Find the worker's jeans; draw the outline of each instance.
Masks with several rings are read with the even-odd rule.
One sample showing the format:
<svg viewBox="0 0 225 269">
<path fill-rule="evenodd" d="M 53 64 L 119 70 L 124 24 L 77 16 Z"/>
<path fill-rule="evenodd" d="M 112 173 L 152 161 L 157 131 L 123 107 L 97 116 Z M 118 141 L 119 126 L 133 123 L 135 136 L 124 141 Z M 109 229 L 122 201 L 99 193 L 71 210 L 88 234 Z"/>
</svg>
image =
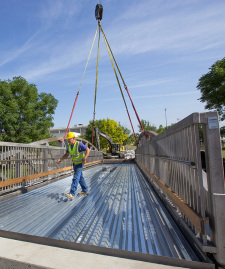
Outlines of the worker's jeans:
<svg viewBox="0 0 225 269">
<path fill-rule="evenodd" d="M 74 196 L 77 189 L 78 183 L 80 184 L 83 192 L 87 192 L 88 190 L 87 186 L 84 179 L 82 171 L 84 164 L 82 163 L 77 165 L 73 164 L 74 174 L 72 181 L 70 192 L 73 196 Z"/>
</svg>

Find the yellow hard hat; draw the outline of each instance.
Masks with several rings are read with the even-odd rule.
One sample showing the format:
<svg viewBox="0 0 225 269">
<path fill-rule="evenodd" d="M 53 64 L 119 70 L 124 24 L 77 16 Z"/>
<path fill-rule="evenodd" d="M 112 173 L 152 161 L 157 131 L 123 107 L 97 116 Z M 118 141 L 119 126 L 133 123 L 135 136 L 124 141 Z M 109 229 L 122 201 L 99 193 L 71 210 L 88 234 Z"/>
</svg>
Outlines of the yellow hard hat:
<svg viewBox="0 0 225 269">
<path fill-rule="evenodd" d="M 75 133 L 73 132 L 68 132 L 66 138 L 67 139 L 75 138 Z"/>
</svg>

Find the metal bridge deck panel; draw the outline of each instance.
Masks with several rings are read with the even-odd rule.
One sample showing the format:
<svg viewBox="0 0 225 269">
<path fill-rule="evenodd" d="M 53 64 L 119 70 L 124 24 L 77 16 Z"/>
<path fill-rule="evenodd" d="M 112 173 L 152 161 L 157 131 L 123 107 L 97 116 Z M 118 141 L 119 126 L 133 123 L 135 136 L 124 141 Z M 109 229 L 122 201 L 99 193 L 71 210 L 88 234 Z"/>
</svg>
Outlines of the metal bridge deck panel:
<svg viewBox="0 0 225 269">
<path fill-rule="evenodd" d="M 0 201 L 0 229 L 10 231 L 26 234 L 34 235 L 68 241 L 124 250 L 146 253 L 195 261 L 199 261 L 199 259 L 191 248 L 188 243 L 154 191 L 146 181 L 136 164 L 111 164 L 92 168 L 83 172 L 87 184 L 89 188 L 89 196 L 76 196 L 73 201 L 68 200 L 64 195 L 69 192 L 72 176 L 66 178 L 29 192 L 4 201 Z M 81 191 L 79 186 L 77 192 Z"/>
</svg>

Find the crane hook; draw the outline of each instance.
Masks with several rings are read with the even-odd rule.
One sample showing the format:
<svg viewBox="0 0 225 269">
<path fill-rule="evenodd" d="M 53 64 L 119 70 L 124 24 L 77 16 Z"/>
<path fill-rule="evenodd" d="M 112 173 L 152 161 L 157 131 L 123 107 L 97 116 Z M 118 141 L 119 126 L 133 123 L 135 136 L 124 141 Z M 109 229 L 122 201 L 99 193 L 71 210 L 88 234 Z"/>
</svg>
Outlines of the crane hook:
<svg viewBox="0 0 225 269">
<path fill-rule="evenodd" d="M 96 20 L 101 21 L 103 13 L 103 6 L 101 4 L 97 4 L 95 10 L 95 14 Z"/>
</svg>

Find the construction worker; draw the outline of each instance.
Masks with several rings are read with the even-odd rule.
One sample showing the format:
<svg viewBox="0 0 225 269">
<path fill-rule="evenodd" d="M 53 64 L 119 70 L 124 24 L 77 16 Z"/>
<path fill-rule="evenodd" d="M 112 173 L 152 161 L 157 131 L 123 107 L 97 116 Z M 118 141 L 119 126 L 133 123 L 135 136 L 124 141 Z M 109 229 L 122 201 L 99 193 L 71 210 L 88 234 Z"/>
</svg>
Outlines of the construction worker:
<svg viewBox="0 0 225 269">
<path fill-rule="evenodd" d="M 68 140 L 68 144 L 66 153 L 57 161 L 58 164 L 63 160 L 67 158 L 70 154 L 72 160 L 74 172 L 74 176 L 73 177 L 70 192 L 64 195 L 70 199 L 74 199 L 75 193 L 77 189 L 78 184 L 79 182 L 82 189 L 82 191 L 77 195 L 83 195 L 88 194 L 88 189 L 83 176 L 82 170 L 88 156 L 89 156 L 90 151 L 91 150 L 82 143 L 78 141 L 76 141 L 74 132 L 69 132 L 67 135 L 66 139 Z"/>
</svg>

